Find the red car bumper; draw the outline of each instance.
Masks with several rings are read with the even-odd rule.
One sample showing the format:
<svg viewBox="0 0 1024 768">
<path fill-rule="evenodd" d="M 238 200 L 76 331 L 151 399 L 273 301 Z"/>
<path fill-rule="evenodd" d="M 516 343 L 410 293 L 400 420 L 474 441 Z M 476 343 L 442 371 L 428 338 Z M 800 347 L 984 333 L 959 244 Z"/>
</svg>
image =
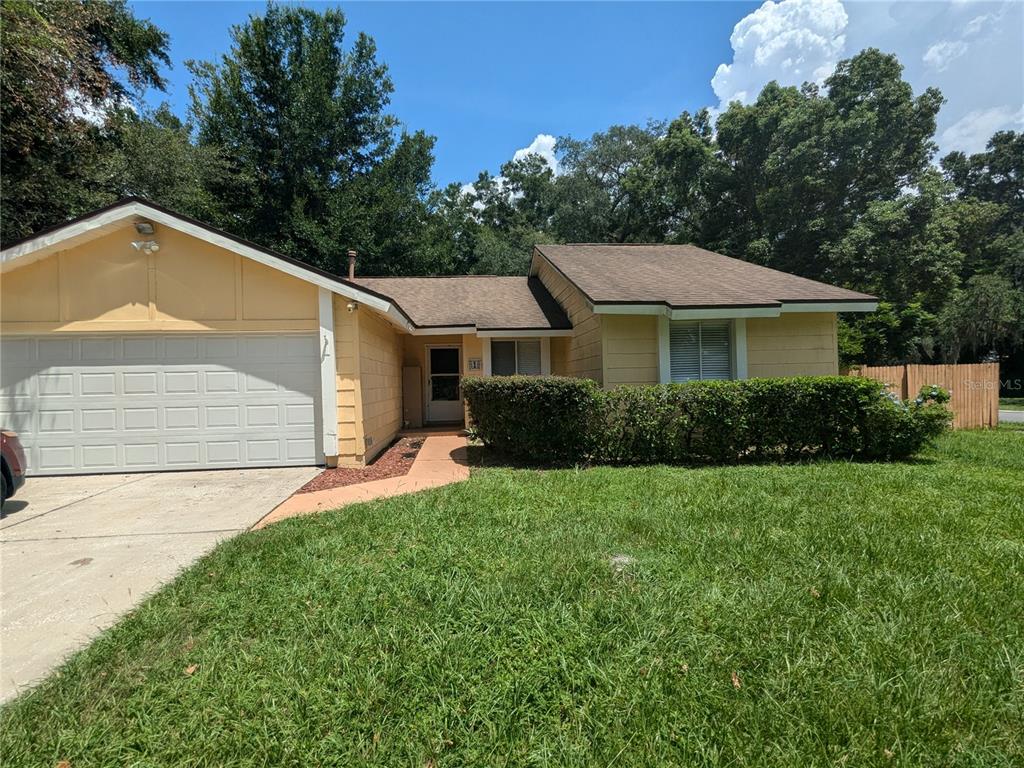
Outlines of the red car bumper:
<svg viewBox="0 0 1024 768">
<path fill-rule="evenodd" d="M 7 497 L 13 496 L 17 489 L 24 485 L 26 462 L 25 453 L 16 433 L 8 430 L 0 430 L 0 455 L 3 461 L 3 471 L 7 475 L 6 479 L 8 483 Z"/>
</svg>

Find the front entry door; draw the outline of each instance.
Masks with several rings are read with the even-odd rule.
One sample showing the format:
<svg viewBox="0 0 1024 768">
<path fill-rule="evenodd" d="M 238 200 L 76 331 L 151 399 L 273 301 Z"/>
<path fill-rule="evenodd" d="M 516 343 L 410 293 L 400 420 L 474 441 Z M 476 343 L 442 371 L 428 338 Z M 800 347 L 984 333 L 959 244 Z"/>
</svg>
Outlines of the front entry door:
<svg viewBox="0 0 1024 768">
<path fill-rule="evenodd" d="M 461 422 L 464 418 L 464 411 L 461 394 L 460 377 L 461 364 L 459 347 L 438 347 L 428 347 L 428 368 L 426 420 L 433 423 L 450 422 Z"/>
</svg>

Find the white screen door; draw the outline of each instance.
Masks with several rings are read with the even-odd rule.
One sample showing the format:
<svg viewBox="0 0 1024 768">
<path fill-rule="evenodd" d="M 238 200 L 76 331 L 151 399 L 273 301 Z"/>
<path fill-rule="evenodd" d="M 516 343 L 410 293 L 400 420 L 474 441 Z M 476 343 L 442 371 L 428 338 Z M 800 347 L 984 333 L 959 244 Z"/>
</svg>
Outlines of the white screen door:
<svg viewBox="0 0 1024 768">
<path fill-rule="evenodd" d="M 459 347 L 428 347 L 427 421 L 435 423 L 448 422 L 461 422 L 464 418 L 464 410 L 461 395 L 460 376 L 461 364 Z"/>
</svg>

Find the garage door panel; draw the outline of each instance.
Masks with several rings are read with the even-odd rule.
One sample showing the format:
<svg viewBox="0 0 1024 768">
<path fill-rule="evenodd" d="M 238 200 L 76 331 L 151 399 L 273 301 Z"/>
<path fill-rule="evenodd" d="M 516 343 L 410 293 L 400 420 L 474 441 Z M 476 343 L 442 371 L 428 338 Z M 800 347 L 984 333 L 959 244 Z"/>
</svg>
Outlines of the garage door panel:
<svg viewBox="0 0 1024 768">
<path fill-rule="evenodd" d="M 316 441 L 312 439 L 290 439 L 285 441 L 286 455 L 287 460 L 298 463 L 315 463 L 316 459 Z"/>
<path fill-rule="evenodd" d="M 236 429 L 241 427 L 240 407 L 232 405 L 221 405 L 219 406 L 205 406 L 206 424 L 208 428 L 219 428 Z"/>
<path fill-rule="evenodd" d="M 35 422 L 34 428 L 25 428 L 29 433 L 43 435 L 51 435 L 74 434 L 76 430 L 76 412 L 72 409 L 60 410 L 40 409 L 34 420 L 29 413 L 29 420 Z M 19 431 L 16 427 L 15 431 Z"/>
<path fill-rule="evenodd" d="M 3 385 L 0 389 L 0 416 L 3 424 L 22 433 L 31 474 L 47 474 L 315 463 L 322 460 L 317 441 L 319 366 L 315 337 L 283 334 L 278 336 L 256 337 L 91 337 L 79 339 L 2 339 Z M 312 349 L 313 355 L 299 360 L 285 350 Z M 211 350 L 235 353 L 233 359 L 210 359 Z"/>
<path fill-rule="evenodd" d="M 85 338 L 80 340 L 80 353 L 83 360 L 100 362 L 105 361 L 113 362 L 118 358 L 119 350 L 119 340 L 112 338 Z"/>
<path fill-rule="evenodd" d="M 126 469 L 139 471 L 160 468 L 160 451 L 159 446 L 156 442 L 148 443 L 128 444 L 124 445 L 124 465 Z"/>
<path fill-rule="evenodd" d="M 86 408 L 81 411 L 81 432 L 116 432 L 118 428 L 116 410 L 112 408 L 106 409 L 100 409 Z"/>
<path fill-rule="evenodd" d="M 207 443 L 208 449 L 208 458 L 211 463 L 216 464 L 237 464 L 242 462 L 242 446 L 240 441 L 236 440 L 227 440 L 225 441 L 210 441 Z"/>
<path fill-rule="evenodd" d="M 188 406 L 176 407 L 167 407 L 164 409 L 166 429 L 170 430 L 181 429 L 190 429 L 194 430 L 200 428 L 199 406 Z"/>
<path fill-rule="evenodd" d="M 194 361 L 198 359 L 198 339 L 195 337 L 168 337 L 164 339 L 164 360 L 169 362 L 181 360 L 186 361 Z"/>
<path fill-rule="evenodd" d="M 75 340 L 69 339 L 39 339 L 37 342 L 37 359 L 42 360 L 48 360 L 75 361 L 78 357 L 75 352 Z"/>
<path fill-rule="evenodd" d="M 70 373 L 40 373 L 37 379 L 37 391 L 39 397 L 70 397 L 74 395 L 74 375 Z"/>
<path fill-rule="evenodd" d="M 156 371 L 144 371 L 140 372 L 126 372 L 122 374 L 122 392 L 126 395 L 142 395 L 149 396 L 158 394 L 158 377 Z"/>
<path fill-rule="evenodd" d="M 159 427 L 159 421 L 158 417 L 159 409 L 155 407 L 127 407 L 123 409 L 123 422 L 125 431 L 156 431 Z"/>
<path fill-rule="evenodd" d="M 116 395 L 116 374 L 113 372 L 91 372 L 78 374 L 79 380 L 79 392 L 84 396 L 112 396 Z"/>
<path fill-rule="evenodd" d="M 159 358 L 158 351 L 159 338 L 154 337 L 124 337 L 121 342 L 122 348 L 122 356 L 124 360 L 147 361 L 155 361 Z"/>
<path fill-rule="evenodd" d="M 240 392 L 239 379 L 238 373 L 234 371 L 206 371 L 204 374 L 204 391 L 208 393 L 219 394 L 236 394 Z"/>
</svg>

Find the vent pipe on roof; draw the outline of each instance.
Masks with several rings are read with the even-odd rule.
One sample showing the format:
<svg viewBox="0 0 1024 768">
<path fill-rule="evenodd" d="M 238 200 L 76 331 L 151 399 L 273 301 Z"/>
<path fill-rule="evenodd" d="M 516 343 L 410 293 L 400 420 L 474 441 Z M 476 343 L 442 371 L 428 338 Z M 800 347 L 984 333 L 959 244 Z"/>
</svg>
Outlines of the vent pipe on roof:
<svg viewBox="0 0 1024 768">
<path fill-rule="evenodd" d="M 356 250 L 352 249 L 347 251 L 348 265 L 348 279 L 351 281 L 355 279 L 355 268 L 357 256 Z"/>
</svg>

